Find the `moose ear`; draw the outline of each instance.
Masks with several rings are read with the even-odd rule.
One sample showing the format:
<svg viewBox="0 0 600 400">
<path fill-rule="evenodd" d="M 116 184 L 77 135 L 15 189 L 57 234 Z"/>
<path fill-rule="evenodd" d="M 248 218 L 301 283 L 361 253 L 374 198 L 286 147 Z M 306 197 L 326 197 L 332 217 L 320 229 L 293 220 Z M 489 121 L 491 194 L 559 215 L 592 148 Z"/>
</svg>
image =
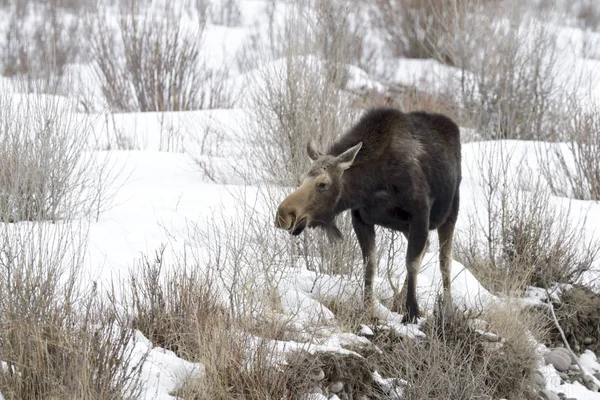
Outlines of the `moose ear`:
<svg viewBox="0 0 600 400">
<path fill-rule="evenodd" d="M 316 150 L 312 139 L 310 139 L 307 143 L 307 153 L 311 160 L 316 161 L 321 155 L 321 153 Z"/>
<path fill-rule="evenodd" d="M 362 142 L 361 142 L 347 150 L 343 153 L 336 157 L 338 162 L 339 162 L 339 166 L 344 170 L 345 170 L 351 167 L 359 150 L 360 150 L 362 146 Z"/>
</svg>

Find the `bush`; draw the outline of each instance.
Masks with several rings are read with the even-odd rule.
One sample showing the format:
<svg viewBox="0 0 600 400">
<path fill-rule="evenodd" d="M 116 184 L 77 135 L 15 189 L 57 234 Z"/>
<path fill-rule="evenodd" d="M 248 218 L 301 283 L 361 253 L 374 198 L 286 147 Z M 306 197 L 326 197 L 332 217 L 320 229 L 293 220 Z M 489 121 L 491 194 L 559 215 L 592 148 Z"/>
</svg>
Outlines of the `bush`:
<svg viewBox="0 0 600 400">
<path fill-rule="evenodd" d="M 446 64 L 454 65 L 456 61 L 453 56 L 450 43 L 455 41 L 453 29 L 459 18 L 458 10 L 464 11 L 469 2 L 459 1 L 451 3 L 445 2 L 437 2 L 429 0 L 378 0 L 372 9 L 373 18 L 377 27 L 385 33 L 384 38 L 394 57 L 417 58 L 421 59 L 434 58 Z"/>
<path fill-rule="evenodd" d="M 558 95 L 561 89 L 557 79 L 557 52 L 556 35 L 540 21 L 527 16 L 526 7 L 510 1 L 501 11 L 495 1 L 470 1 L 438 2 L 426 0 L 381 0 L 374 8 L 380 30 L 384 31 L 384 37 L 394 50 L 394 56 L 421 58 L 433 58 L 444 64 L 455 67 L 451 72 L 451 78 L 441 84 L 449 106 L 460 105 L 455 111 L 461 124 L 476 129 L 487 139 L 556 139 L 554 125 L 562 116 Z"/>
<path fill-rule="evenodd" d="M 125 317 L 117 313 L 113 306 L 104 301 L 95 284 L 86 287 L 81 279 L 83 261 L 85 232 L 79 227 L 71 227 L 66 224 L 41 224 L 33 225 L 19 224 L 4 227 L 0 231 L 0 299 L 0 357 L 4 366 L 0 370 L 0 390 L 6 399 L 70 398 L 91 399 L 118 399 L 128 396 L 135 397 L 139 392 L 139 367 L 145 358 L 136 359 L 133 353 L 134 333 Z"/>
<path fill-rule="evenodd" d="M 244 268 L 241 260 L 246 254 L 237 254 L 237 260 L 233 260 L 235 243 L 229 241 L 222 243 L 213 239 L 210 244 L 216 247 L 209 251 L 223 260 L 210 258 L 208 264 L 178 264 L 172 269 L 165 261 L 165 247 L 161 248 L 151 260 L 143 258 L 140 270 L 132 270 L 128 286 L 123 288 L 124 293 L 131 292 L 131 297 L 125 300 L 134 311 L 133 326 L 149 337 L 154 344 L 173 351 L 182 358 L 205 364 L 205 373 L 202 377 L 185 380 L 177 391 L 177 395 L 184 399 L 224 399 L 238 398 L 253 399 L 280 398 L 286 393 L 284 383 L 279 374 L 273 367 L 273 362 L 278 356 L 276 343 L 264 337 L 279 336 L 281 327 L 269 321 L 267 315 L 273 311 L 263 309 L 262 314 L 258 313 L 253 297 L 257 297 L 251 283 L 242 276 Z M 193 254 L 187 259 L 187 263 L 194 259 Z M 264 297 L 264 289 L 259 294 Z M 266 268 L 272 266 L 260 265 Z"/>
<path fill-rule="evenodd" d="M 560 87 L 556 79 L 557 49 L 555 34 L 540 22 L 517 14 L 507 16 L 509 20 L 508 25 L 496 16 L 484 16 L 477 26 L 487 28 L 482 32 L 478 32 L 463 64 L 459 86 L 461 103 L 466 111 L 472 115 L 474 127 L 481 131 L 484 138 L 501 139 L 551 140 L 556 138 L 555 124 L 562 116 L 558 105 Z"/>
<path fill-rule="evenodd" d="M 541 150 L 538 155 L 545 179 L 554 194 L 584 200 L 600 200 L 600 108 L 594 104 L 580 104 L 575 101 L 570 101 L 567 107 L 568 111 L 565 120 L 558 126 L 561 130 L 561 136 L 567 140 L 566 146 L 558 145 L 549 145 Z"/>
<path fill-rule="evenodd" d="M 202 38 L 205 24 L 206 10 L 201 9 L 192 14 L 196 19 L 189 20 L 182 17 L 189 14 L 168 7 L 159 12 L 143 7 L 137 0 L 130 0 L 127 9 L 121 9 L 119 26 L 116 31 L 109 23 L 109 17 L 98 13 L 95 18 L 88 20 L 88 30 L 91 40 L 90 45 L 95 74 L 101 86 L 103 94 L 110 109 L 119 112 L 152 111 L 181 111 L 223 107 L 228 107 L 232 102 L 225 90 L 224 81 L 227 76 L 227 69 L 216 70 L 209 68 L 201 54 Z"/>
<path fill-rule="evenodd" d="M 103 165 L 88 154 L 91 129 L 85 120 L 78 119 L 67 104 L 57 97 L 12 94 L 6 90 L 0 97 L 0 117 L 3 121 L 0 127 L 0 221 L 7 222 L 42 220 L 55 220 L 83 215 L 91 210 L 92 203 L 100 199 L 101 193 L 93 194 L 98 178 L 102 173 Z"/>
<path fill-rule="evenodd" d="M 6 31 L 2 49 L 3 59 L 2 74 L 8 77 L 19 76 L 27 78 L 32 91 L 41 81 L 45 85 L 41 90 L 48 91 L 56 90 L 66 69 L 67 65 L 76 61 L 80 51 L 80 44 L 77 40 L 80 28 L 78 10 L 70 7 L 66 2 L 54 1 L 35 4 L 30 1 L 22 2 L 11 9 L 9 26 Z"/>
<path fill-rule="evenodd" d="M 523 166 L 523 161 L 514 160 L 514 152 L 503 143 L 488 144 L 482 152 L 477 165 L 473 167 L 482 172 L 482 197 L 477 200 L 483 207 L 484 213 L 478 216 L 472 215 L 469 222 L 470 230 L 459 230 L 456 242 L 455 255 L 487 288 L 497 292 L 509 293 L 514 290 L 520 290 L 529 285 L 548 287 L 556 282 L 565 283 L 577 283 L 582 275 L 592 269 L 600 254 L 597 240 L 582 241 L 581 232 L 586 223 L 585 217 L 576 219 L 569 208 L 559 208 L 552 204 L 550 195 L 539 182 L 529 181 L 526 168 L 515 175 L 514 168 L 516 162 Z M 514 183 L 529 182 L 529 191 L 524 191 Z"/>
</svg>

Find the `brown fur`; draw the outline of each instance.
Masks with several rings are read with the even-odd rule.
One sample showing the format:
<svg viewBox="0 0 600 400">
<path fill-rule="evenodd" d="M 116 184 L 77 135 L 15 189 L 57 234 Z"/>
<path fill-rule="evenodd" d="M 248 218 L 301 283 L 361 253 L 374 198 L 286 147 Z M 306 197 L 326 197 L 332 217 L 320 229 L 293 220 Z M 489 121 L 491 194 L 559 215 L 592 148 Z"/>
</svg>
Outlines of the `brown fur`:
<svg viewBox="0 0 600 400">
<path fill-rule="evenodd" d="M 336 141 L 323 156 L 309 145 L 308 154 L 314 160 L 311 168 L 303 175 L 300 187 L 283 201 L 278 208 L 275 225 L 297 236 L 307 227 L 323 227 L 332 238 L 341 236 L 333 219 L 344 210 L 351 210 L 353 225 L 365 260 L 365 303 L 371 307 L 373 303 L 373 281 L 376 269 L 375 254 L 375 224 L 402 232 L 408 239 L 406 262 L 408 272 L 406 305 L 409 319 L 414 322 L 419 312 L 416 297 L 416 280 L 428 239 L 428 231 L 437 229 L 440 241 L 440 267 L 442 272 L 446 309 L 451 308 L 450 271 L 453 233 L 459 206 L 459 186 L 461 179 L 461 152 L 459 127 L 444 115 L 421 112 L 406 113 L 390 108 L 380 108 L 367 111 L 359 122 Z"/>
</svg>

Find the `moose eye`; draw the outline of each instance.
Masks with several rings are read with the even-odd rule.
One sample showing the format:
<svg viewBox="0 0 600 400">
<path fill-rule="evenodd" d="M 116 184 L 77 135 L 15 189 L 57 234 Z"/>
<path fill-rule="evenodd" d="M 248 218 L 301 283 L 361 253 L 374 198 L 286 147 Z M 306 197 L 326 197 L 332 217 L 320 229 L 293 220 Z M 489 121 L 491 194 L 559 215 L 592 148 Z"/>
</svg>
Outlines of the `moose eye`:
<svg viewBox="0 0 600 400">
<path fill-rule="evenodd" d="M 316 186 L 320 189 L 324 189 L 327 185 L 325 182 L 321 182 Z"/>
</svg>

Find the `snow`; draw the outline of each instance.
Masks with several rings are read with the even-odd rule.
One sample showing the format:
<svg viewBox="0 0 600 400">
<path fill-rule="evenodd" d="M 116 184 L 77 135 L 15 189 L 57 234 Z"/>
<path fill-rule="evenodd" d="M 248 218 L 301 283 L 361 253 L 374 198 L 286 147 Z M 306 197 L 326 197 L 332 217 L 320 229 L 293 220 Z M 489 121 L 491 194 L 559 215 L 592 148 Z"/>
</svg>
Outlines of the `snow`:
<svg viewBox="0 0 600 400">
<path fill-rule="evenodd" d="M 147 400 L 151 400 L 165 398 L 172 398 L 169 394 L 175 389 L 186 379 L 191 379 L 201 376 L 204 372 L 204 366 L 200 363 L 192 363 L 178 357 L 171 351 L 157 347 L 153 347 L 152 343 L 137 330 L 133 352 L 133 365 L 137 365 L 136 361 L 145 358 L 145 361 L 141 367 L 140 379 L 145 382 L 140 399 Z"/>
<path fill-rule="evenodd" d="M 246 157 L 251 144 L 247 137 L 247 130 L 252 121 L 251 99 L 264 91 L 263 85 L 284 74 L 288 66 L 285 59 L 277 58 L 249 71 L 240 71 L 233 65 L 225 86 L 235 94 L 234 108 L 172 113 L 119 113 L 73 114 L 74 118 L 92 124 L 93 156 L 105 160 L 117 176 L 109 184 L 110 201 L 96 220 L 84 223 L 88 230 L 86 275 L 106 288 L 125 279 L 141 255 L 150 255 L 164 244 L 168 244 L 167 258 L 172 261 L 192 250 L 197 258 L 207 257 L 207 250 L 189 235 L 197 229 L 207 229 L 206 220 L 222 227 L 240 218 L 240 209 L 252 209 L 269 237 L 277 242 L 284 234 L 272 228 L 272 211 L 260 202 L 268 189 L 262 185 L 247 185 L 243 172 L 253 166 Z M 281 354 L 296 349 L 345 352 L 344 346 L 369 342 L 364 336 L 373 335 L 372 329 L 363 324 L 359 334 L 338 331 L 334 314 L 325 304 L 332 299 L 350 300 L 360 298 L 362 281 L 347 276 L 327 274 L 308 270 L 301 260 L 275 260 L 281 263 L 276 287 L 281 309 L 277 313 L 264 307 L 259 310 L 273 318 L 281 318 L 298 332 L 299 341 L 271 341 Z M 471 222 L 484 219 L 481 205 L 485 176 L 483 157 L 492 153 L 510 154 L 509 158 L 497 157 L 494 170 L 505 164 L 517 190 L 527 194 L 541 177 L 541 168 L 536 155 L 553 150 L 569 153 L 566 145 L 536 142 L 501 141 L 463 144 L 463 180 L 461 186 L 461 214 L 456 228 L 459 233 L 475 228 Z M 203 375 L 204 365 L 181 359 L 172 352 L 155 346 L 137 331 L 132 349 L 137 360 L 147 357 L 142 367 L 143 399 L 168 400 L 184 379 Z M 241 2 L 242 24 L 236 28 L 208 24 L 203 52 L 210 68 L 229 65 L 257 27 L 265 26 L 267 1 L 248 0 Z M 600 62 L 597 53 L 583 51 L 584 33 L 578 29 L 555 26 L 561 48 L 570 57 L 564 57 L 561 79 L 600 100 Z M 435 93 L 441 83 L 458 78 L 460 71 L 433 60 L 396 59 L 391 61 L 394 82 L 406 85 L 419 85 Z M 452 287 L 454 306 L 464 310 L 481 310 L 503 300 L 486 290 L 463 264 L 452 261 Z M 420 305 L 425 312 L 431 312 L 441 287 L 437 238 L 433 234 L 431 247 L 424 257 L 417 288 Z M 549 196 L 549 203 L 557 212 L 568 209 L 574 220 L 588 219 L 581 232 L 582 243 L 599 237 L 600 203 L 569 200 L 565 197 Z M 383 271 L 379 271 L 375 283 L 376 302 L 375 313 L 389 327 L 408 337 L 423 336 L 418 324 L 402 324 L 402 316 L 383 306 L 393 296 L 390 281 Z M 579 384 L 560 384 L 558 373 L 550 366 L 540 366 L 550 389 L 581 400 L 600 399 L 600 393 L 592 393 Z M 383 89 L 382 83 L 363 69 L 348 65 L 348 89 Z M 600 371 L 600 364 L 593 353 L 586 350 L 579 359 L 588 374 Z M 400 287 L 405 277 L 404 258 L 395 259 L 391 281 Z M 69 73 L 80 76 L 86 86 L 91 80 L 89 65 L 69 66 Z M 376 373 L 377 380 L 400 398 L 404 382 L 384 379 Z M 529 288 L 522 302 L 543 302 L 547 294 L 539 288 Z M 316 57 L 308 56 L 297 60 L 303 67 L 319 70 L 324 66 Z M 257 274 L 250 263 L 245 263 L 246 274 L 258 275 L 253 283 L 259 288 L 266 278 Z M 211 178 L 197 165 L 205 161 L 215 172 Z M 584 278 L 590 281 L 600 279 L 600 264 L 597 269 Z M 127 144 L 128 150 L 114 150 L 116 138 Z M 65 109 L 72 107 L 70 99 L 60 98 L 60 106 Z M 285 12 L 279 4 L 275 14 L 280 23 Z M 14 90 L 12 82 L 1 80 L 6 90 Z M 17 95 L 11 98 L 16 102 L 33 95 Z M 305 398 L 326 399 L 323 395 L 314 394 Z M 98 94 L 100 89 L 90 84 L 89 90 Z M 590 40 L 599 40 L 599 34 L 593 33 Z"/>
</svg>

